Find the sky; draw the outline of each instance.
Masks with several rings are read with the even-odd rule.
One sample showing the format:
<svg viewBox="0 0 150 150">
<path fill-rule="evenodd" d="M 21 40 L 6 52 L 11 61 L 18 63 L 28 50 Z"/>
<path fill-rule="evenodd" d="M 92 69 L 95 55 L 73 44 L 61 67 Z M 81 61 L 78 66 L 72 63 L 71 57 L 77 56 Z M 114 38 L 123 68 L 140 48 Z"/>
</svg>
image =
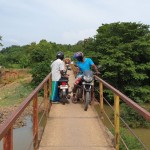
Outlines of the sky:
<svg viewBox="0 0 150 150">
<path fill-rule="evenodd" d="M 58 44 L 75 44 L 79 41 L 87 38 L 92 37 L 97 34 L 96 30 L 103 24 L 107 23 L 120 22 L 134 22 L 146 24 L 150 25 L 150 0 L 0 0 L 0 36 L 2 36 L 2 41 L 0 41 L 3 45 L 3 48 L 13 45 L 21 45 L 19 46 L 30 44 L 34 42 L 38 43 L 40 40 L 44 39 L 48 41 L 54 42 Z"/>
</svg>

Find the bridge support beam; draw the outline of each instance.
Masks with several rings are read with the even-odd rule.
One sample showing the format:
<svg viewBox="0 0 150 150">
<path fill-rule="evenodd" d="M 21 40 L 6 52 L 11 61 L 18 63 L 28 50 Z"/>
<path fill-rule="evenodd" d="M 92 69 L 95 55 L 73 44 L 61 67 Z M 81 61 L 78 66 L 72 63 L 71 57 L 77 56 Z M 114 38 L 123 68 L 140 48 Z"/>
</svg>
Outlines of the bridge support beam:
<svg viewBox="0 0 150 150">
<path fill-rule="evenodd" d="M 33 143 L 34 146 L 34 150 L 37 150 L 38 148 L 38 94 L 36 94 L 33 101 L 33 132 L 34 142 L 33 140 L 34 144 Z"/>
<path fill-rule="evenodd" d="M 48 109 L 49 105 L 48 94 L 48 90 L 47 81 L 44 85 L 44 107 L 46 115 L 46 117 L 48 117 L 48 113 L 49 107 Z"/>
<path fill-rule="evenodd" d="M 114 118 L 115 132 L 115 149 L 118 150 L 119 150 L 119 135 L 120 137 L 119 133 L 120 135 L 119 130 L 120 123 L 119 116 L 120 115 L 119 112 L 120 112 L 119 107 L 120 109 L 119 103 L 120 99 L 119 101 L 119 96 L 115 95 L 114 96 L 114 107 L 115 111 Z"/>
<path fill-rule="evenodd" d="M 8 131 L 4 137 L 4 142 L 3 149 L 6 150 L 13 150 L 13 128 L 11 127 Z"/>
<path fill-rule="evenodd" d="M 101 81 L 99 85 L 100 85 L 100 108 L 102 114 L 104 110 L 103 101 L 103 83 Z"/>
</svg>

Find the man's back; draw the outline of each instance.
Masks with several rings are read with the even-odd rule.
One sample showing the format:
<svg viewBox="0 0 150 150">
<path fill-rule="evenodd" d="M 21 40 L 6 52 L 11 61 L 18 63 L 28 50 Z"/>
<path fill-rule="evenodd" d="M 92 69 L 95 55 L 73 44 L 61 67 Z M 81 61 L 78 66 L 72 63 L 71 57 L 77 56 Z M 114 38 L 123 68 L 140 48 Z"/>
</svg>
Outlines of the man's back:
<svg viewBox="0 0 150 150">
<path fill-rule="evenodd" d="M 64 62 L 62 60 L 58 59 L 54 61 L 51 65 L 52 71 L 51 69 L 52 73 L 52 81 L 57 81 L 61 78 L 61 74 L 60 71 L 63 70 L 64 70 Z"/>
<path fill-rule="evenodd" d="M 81 62 L 79 61 L 76 63 L 80 70 L 81 71 L 83 72 L 87 70 L 91 70 L 91 66 L 94 64 L 92 60 L 89 58 L 84 58 L 84 62 Z"/>
</svg>

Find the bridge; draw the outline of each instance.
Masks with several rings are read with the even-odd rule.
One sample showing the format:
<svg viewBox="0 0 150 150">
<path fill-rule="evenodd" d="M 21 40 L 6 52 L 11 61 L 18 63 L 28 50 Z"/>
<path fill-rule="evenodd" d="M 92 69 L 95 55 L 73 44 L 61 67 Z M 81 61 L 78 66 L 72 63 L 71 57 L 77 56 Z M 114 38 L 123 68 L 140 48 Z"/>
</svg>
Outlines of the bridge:
<svg viewBox="0 0 150 150">
<path fill-rule="evenodd" d="M 51 74 L 48 74 L 47 76 L 40 84 L 21 104 L 9 117 L 0 127 L 0 140 L 3 140 L 3 150 L 13 150 L 13 126 L 15 122 L 27 107 L 32 104 L 33 106 L 33 137 L 30 145 L 28 149 L 41 150 L 85 150 L 83 149 L 92 150 L 112 150 L 114 149 L 119 150 L 121 142 L 123 144 L 125 149 L 129 149 L 123 138 L 121 137 L 120 130 L 120 122 L 123 122 L 128 130 L 134 135 L 141 144 L 143 149 L 148 149 L 144 144 L 135 134 L 120 116 L 120 101 L 122 101 L 133 109 L 146 120 L 150 121 L 150 113 L 141 107 L 132 100 L 113 87 L 103 80 L 97 76 L 95 76 L 95 80 L 99 83 L 99 88 L 98 90 L 100 99 L 100 103 L 94 100 L 91 105 L 87 111 L 84 111 L 82 103 L 74 104 L 70 101 L 70 104 L 63 105 L 61 104 L 52 104 L 49 100 L 49 96 L 51 92 Z M 114 122 L 109 118 L 104 108 L 104 88 L 109 89 L 114 95 L 114 106 L 112 109 L 114 112 Z M 104 125 L 102 121 L 103 115 L 107 115 L 106 116 L 114 129 L 113 135 Z M 70 88 L 73 86 L 75 70 L 72 65 L 73 71 L 70 71 L 69 82 Z M 93 107 L 98 105 L 100 109 L 99 114 Z M 46 125 L 41 129 L 41 124 L 43 121 L 43 117 Z M 43 93 L 43 100 L 39 100 L 39 94 Z M 42 114 L 39 118 L 39 110 Z"/>
</svg>

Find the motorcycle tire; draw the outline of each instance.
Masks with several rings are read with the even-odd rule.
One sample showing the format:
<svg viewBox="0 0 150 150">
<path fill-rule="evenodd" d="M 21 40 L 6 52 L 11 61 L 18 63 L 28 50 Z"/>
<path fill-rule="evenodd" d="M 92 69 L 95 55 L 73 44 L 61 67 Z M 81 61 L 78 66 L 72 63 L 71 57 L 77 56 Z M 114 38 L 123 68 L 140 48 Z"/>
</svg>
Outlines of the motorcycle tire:
<svg viewBox="0 0 150 150">
<path fill-rule="evenodd" d="M 65 105 L 66 99 L 66 92 L 63 92 L 61 89 L 60 94 L 60 102 L 64 105 Z"/>
<path fill-rule="evenodd" d="M 86 92 L 85 99 L 85 103 L 84 110 L 87 111 L 89 103 L 90 103 L 90 92 Z"/>
<path fill-rule="evenodd" d="M 62 104 L 65 105 L 66 101 L 66 97 L 63 96 L 62 99 Z"/>
<path fill-rule="evenodd" d="M 82 96 L 83 92 L 81 88 L 78 88 L 77 91 L 77 95 L 76 93 L 77 97 L 78 101 L 81 97 L 82 99 Z"/>
</svg>

